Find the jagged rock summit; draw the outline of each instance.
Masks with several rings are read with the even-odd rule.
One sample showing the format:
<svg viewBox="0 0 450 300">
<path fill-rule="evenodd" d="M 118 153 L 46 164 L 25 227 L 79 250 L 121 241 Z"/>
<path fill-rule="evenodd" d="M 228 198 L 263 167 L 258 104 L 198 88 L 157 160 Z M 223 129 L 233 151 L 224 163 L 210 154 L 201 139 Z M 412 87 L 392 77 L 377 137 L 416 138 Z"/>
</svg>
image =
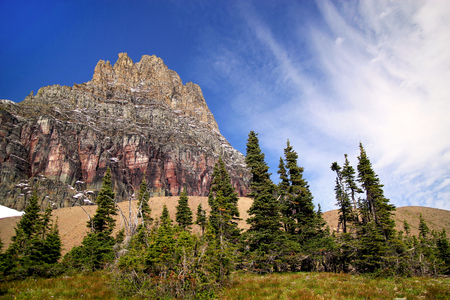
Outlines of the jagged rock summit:
<svg viewBox="0 0 450 300">
<path fill-rule="evenodd" d="M 95 68 L 92 80 L 72 87 L 55 85 L 41 88 L 36 94 L 32 93 L 19 103 L 4 100 L 0 101 L 0 204 L 19 210 L 23 209 L 34 185 L 39 185 L 39 193 L 43 207 L 50 203 L 57 207 L 63 207 L 92 202 L 102 183 L 102 179 L 107 167 L 111 168 L 115 191 L 119 201 L 133 196 L 144 175 L 153 196 L 178 195 L 185 185 L 190 196 L 206 196 L 209 192 L 212 170 L 219 157 L 225 161 L 233 184 L 240 195 L 246 195 L 249 190 L 250 175 L 245 166 L 244 156 L 232 147 L 220 133 L 216 122 L 207 105 L 199 86 L 189 81 L 185 86 L 176 72 L 168 69 L 162 60 L 155 56 L 145 55 L 135 64 L 126 53 L 121 53 L 116 63 L 112 66 L 109 61 L 100 60 Z"/>
</svg>

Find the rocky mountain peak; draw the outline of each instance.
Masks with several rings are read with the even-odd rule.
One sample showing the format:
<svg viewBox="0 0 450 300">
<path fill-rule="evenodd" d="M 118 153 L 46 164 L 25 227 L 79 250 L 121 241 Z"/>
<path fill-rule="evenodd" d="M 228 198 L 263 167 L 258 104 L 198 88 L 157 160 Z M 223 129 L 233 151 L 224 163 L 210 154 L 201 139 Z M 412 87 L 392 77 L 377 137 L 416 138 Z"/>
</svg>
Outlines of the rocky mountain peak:
<svg viewBox="0 0 450 300">
<path fill-rule="evenodd" d="M 95 67 L 92 80 L 72 87 L 55 85 L 41 88 L 35 95 L 31 94 L 18 104 L 0 102 L 0 123 L 0 204 L 21 210 L 25 204 L 27 196 L 35 181 L 40 181 L 42 204 L 53 203 L 58 207 L 87 203 L 85 200 L 93 201 L 107 167 L 111 168 L 118 200 L 127 199 L 134 194 L 145 175 L 152 196 L 178 195 L 185 185 L 189 195 L 207 196 L 214 164 L 221 155 L 226 164 L 233 184 L 240 195 L 247 195 L 250 176 L 246 168 L 244 156 L 233 148 L 220 133 L 216 122 L 207 105 L 200 87 L 190 81 L 184 85 L 178 74 L 167 67 L 161 58 L 145 55 L 135 64 L 126 53 L 121 53 L 114 66 L 108 61 L 100 60 Z"/>
<path fill-rule="evenodd" d="M 97 94 L 109 99 L 126 100 L 130 98 L 147 98 L 169 107 L 173 110 L 182 115 L 196 118 L 210 128 L 215 130 L 219 130 L 216 122 L 206 103 L 202 92 L 199 86 L 191 82 L 183 86 L 182 81 L 177 73 L 169 69 L 164 63 L 162 59 L 155 56 L 143 55 L 139 62 L 134 63 L 126 53 L 120 53 L 117 61 L 113 66 L 107 61 L 100 60 L 95 68 L 93 77 L 91 81 L 86 83 L 86 86 L 95 90 Z"/>
</svg>

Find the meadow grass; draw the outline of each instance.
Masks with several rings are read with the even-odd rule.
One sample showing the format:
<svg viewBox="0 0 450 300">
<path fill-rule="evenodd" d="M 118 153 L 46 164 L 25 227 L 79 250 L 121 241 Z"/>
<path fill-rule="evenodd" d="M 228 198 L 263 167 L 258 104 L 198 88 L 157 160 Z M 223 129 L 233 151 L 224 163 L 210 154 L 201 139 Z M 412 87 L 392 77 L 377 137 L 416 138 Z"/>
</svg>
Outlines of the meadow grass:
<svg viewBox="0 0 450 300">
<path fill-rule="evenodd" d="M 259 299 L 303 299 L 307 300 L 314 299 L 393 299 L 397 298 L 416 299 L 450 299 L 450 278 L 431 278 L 425 277 L 403 278 L 375 278 L 367 276 L 357 276 L 346 274 L 322 273 L 279 273 L 263 275 L 236 272 L 233 276 L 229 286 L 217 294 L 218 299 L 230 300 Z M 0 299 L 140 299 L 119 297 L 115 294 L 111 285 L 111 276 L 106 272 L 85 273 L 87 274 L 64 275 L 56 278 L 44 279 L 36 279 L 30 278 L 24 281 L 4 282 L 0 284 Z"/>
<path fill-rule="evenodd" d="M 397 298 L 416 299 L 450 299 L 450 278 L 428 278 L 424 277 L 406 278 L 376 278 L 365 276 L 355 276 L 347 274 L 321 273 L 286 273 L 263 275 L 241 273 L 235 275 L 232 280 L 231 286 L 221 292 L 219 298 L 232 300 L 257 299 L 359 299 L 393 299 Z"/>
<path fill-rule="evenodd" d="M 59 277 L 46 279 L 38 278 L 40 279 L 29 278 L 22 281 L 4 282 L 0 284 L 0 299 L 119 299 L 110 287 L 110 275 L 105 272 L 93 272 L 95 273 L 75 274 L 71 276 L 65 275 Z"/>
</svg>

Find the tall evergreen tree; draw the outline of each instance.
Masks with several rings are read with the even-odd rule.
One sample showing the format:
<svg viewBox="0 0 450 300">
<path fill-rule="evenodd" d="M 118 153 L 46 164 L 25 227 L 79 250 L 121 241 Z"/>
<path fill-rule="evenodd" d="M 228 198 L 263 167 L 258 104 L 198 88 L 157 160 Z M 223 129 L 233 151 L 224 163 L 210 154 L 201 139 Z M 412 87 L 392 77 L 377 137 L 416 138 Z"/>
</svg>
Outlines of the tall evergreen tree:
<svg viewBox="0 0 450 300">
<path fill-rule="evenodd" d="M 253 198 L 253 202 L 248 212 L 250 216 L 246 221 L 250 226 L 246 234 L 247 242 L 251 252 L 256 252 L 260 259 L 266 259 L 268 255 L 273 255 L 279 250 L 283 242 L 284 238 L 281 221 L 280 208 L 277 200 L 274 196 L 276 191 L 276 187 L 273 183 L 270 178 L 269 168 L 264 160 L 265 155 L 261 151 L 258 138 L 256 133 L 251 130 L 248 140 L 247 145 L 246 162 L 252 176 L 251 183 L 251 192 L 248 196 Z"/>
<path fill-rule="evenodd" d="M 97 208 L 96 213 L 93 218 L 93 227 L 95 232 L 101 232 L 106 231 L 109 235 L 113 230 L 115 226 L 115 221 L 112 216 L 117 214 L 115 203 L 115 194 L 112 188 L 111 173 L 111 169 L 108 167 L 106 172 L 103 178 L 103 182 L 102 187 L 96 200 Z M 87 227 L 91 228 L 91 223 L 88 221 Z"/>
<path fill-rule="evenodd" d="M 355 175 L 356 174 L 355 170 L 350 164 L 347 154 L 344 154 L 345 160 L 341 173 L 342 179 L 345 186 L 345 191 L 347 194 L 353 206 L 353 212 L 354 212 L 353 216 L 354 222 L 358 222 L 358 216 L 356 212 L 357 208 L 357 195 L 358 193 L 362 193 L 361 189 L 358 187 L 356 182 Z"/>
<path fill-rule="evenodd" d="M 449 276 L 450 272 L 450 245 L 445 229 L 442 229 L 437 240 L 437 247 L 438 257 L 442 260 L 444 265 L 443 268 L 443 273 Z"/>
<path fill-rule="evenodd" d="M 280 157 L 280 160 L 277 173 L 279 174 L 280 181 L 277 188 L 277 194 L 278 194 L 277 198 L 279 202 L 281 215 L 281 221 L 284 227 L 285 232 L 289 232 L 293 224 L 292 220 L 289 216 L 291 215 L 289 199 L 287 195 L 288 191 L 290 185 L 288 176 L 284 161 L 282 157 Z"/>
<path fill-rule="evenodd" d="M 430 231 L 421 213 L 420 212 L 419 221 L 419 237 L 425 239 Z"/>
<path fill-rule="evenodd" d="M 202 204 L 200 203 L 197 208 L 196 219 L 195 224 L 199 225 L 201 227 L 202 233 L 202 237 L 204 234 L 207 223 L 206 212 L 202 207 Z"/>
<path fill-rule="evenodd" d="M 347 224 L 352 221 L 352 207 L 350 201 L 342 175 L 341 168 L 336 161 L 331 165 L 331 170 L 336 172 L 336 181 L 335 192 L 337 203 L 339 207 L 339 221 L 338 230 L 342 225 L 342 232 L 347 234 Z"/>
<path fill-rule="evenodd" d="M 57 264 L 61 254 L 61 241 L 57 227 L 51 220 L 52 209 L 48 207 L 43 215 L 39 213 L 40 209 L 38 203 L 37 191 L 35 189 L 29 201 L 29 205 L 25 209 L 25 213 L 17 224 L 15 231 L 15 236 L 12 237 L 12 242 L 8 248 L 4 256 L 4 261 L 1 265 L 2 271 L 7 273 L 5 275 L 14 278 L 36 275 L 37 276 L 47 276 L 47 272 L 53 265 Z"/>
<path fill-rule="evenodd" d="M 111 171 L 108 167 L 103 179 L 102 187 L 96 200 L 97 208 L 96 212 L 92 219 L 93 226 L 89 220 L 86 227 L 94 229 L 84 237 L 81 246 L 74 247 L 64 258 L 64 263 L 69 267 L 78 270 L 83 270 L 94 271 L 104 268 L 106 264 L 112 262 L 115 257 L 113 247 L 115 243 L 115 239 L 111 235 L 115 225 L 115 221 L 112 216 L 117 214 L 115 206 L 115 195 L 112 188 Z"/>
<path fill-rule="evenodd" d="M 187 196 L 186 187 L 184 187 L 179 199 L 178 204 L 176 207 L 176 219 L 175 219 L 178 224 L 183 230 L 190 229 L 190 227 L 193 223 L 192 218 L 192 212 L 188 204 L 188 200 L 189 200 Z"/>
<path fill-rule="evenodd" d="M 320 228 L 318 216 L 314 210 L 313 197 L 307 182 L 303 177 L 304 168 L 297 166 L 298 154 L 293 149 L 288 139 L 287 146 L 284 150 L 289 186 L 287 188 L 287 205 L 288 209 L 284 212 L 286 213 L 285 217 L 290 220 L 290 224 L 285 225 L 291 235 L 295 235 L 300 243 L 304 243 L 315 236 L 321 228 Z"/>
<path fill-rule="evenodd" d="M 379 180 L 377 174 L 373 171 L 371 163 L 361 143 L 360 144 L 360 156 L 358 156 L 359 163 L 357 167 L 358 173 L 358 180 L 362 186 L 362 190 L 365 194 L 365 198 L 360 201 L 360 210 L 363 220 L 363 224 L 367 224 L 371 222 L 374 222 L 386 240 L 388 240 L 394 236 L 395 230 L 395 222 L 392 217 L 393 211 L 395 211 L 395 205 L 389 204 L 389 200 L 384 196 L 383 187 Z"/>
<path fill-rule="evenodd" d="M 237 221 L 239 220 L 238 200 L 238 196 L 231 183 L 231 180 L 224 163 L 221 157 L 219 157 L 218 163 L 216 163 L 213 171 L 210 192 L 208 198 L 208 203 L 211 209 L 210 214 L 210 222 L 219 238 L 224 238 L 230 241 L 236 242 L 238 239 L 240 234 L 240 230 L 237 225 Z"/>
<path fill-rule="evenodd" d="M 404 220 L 403 225 L 404 231 L 407 236 L 409 236 L 410 232 L 411 232 L 411 228 L 409 224 L 406 220 Z"/>
<path fill-rule="evenodd" d="M 358 175 L 357 180 L 361 186 L 359 190 L 365 197 L 360 197 L 358 201 L 358 211 L 360 218 L 356 227 L 357 245 L 357 252 L 355 265 L 360 272 L 375 272 L 387 267 L 389 263 L 387 258 L 392 256 L 395 251 L 394 246 L 396 237 L 395 230 L 395 222 L 392 218 L 392 213 L 395 209 L 394 205 L 389 204 L 389 200 L 385 196 L 378 177 L 372 168 L 371 163 L 361 143 L 360 144 L 360 154 L 358 157 Z"/>
</svg>

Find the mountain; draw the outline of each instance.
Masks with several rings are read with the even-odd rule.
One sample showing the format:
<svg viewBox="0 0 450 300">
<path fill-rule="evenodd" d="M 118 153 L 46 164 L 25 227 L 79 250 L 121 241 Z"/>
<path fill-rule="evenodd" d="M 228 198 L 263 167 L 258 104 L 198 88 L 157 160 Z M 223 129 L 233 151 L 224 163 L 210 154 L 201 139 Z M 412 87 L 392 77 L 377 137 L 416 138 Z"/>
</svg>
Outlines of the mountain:
<svg viewBox="0 0 450 300">
<path fill-rule="evenodd" d="M 226 164 L 232 183 L 239 195 L 244 196 L 249 190 L 250 174 L 246 168 L 244 156 L 232 147 L 221 134 L 213 115 L 210 111 L 199 86 L 190 82 L 184 85 L 176 72 L 168 69 L 160 57 L 144 55 L 136 64 L 125 53 L 121 53 L 114 66 L 108 61 L 100 60 L 95 68 L 92 80 L 72 87 L 56 85 L 43 87 L 36 94 L 32 93 L 19 103 L 6 100 L 0 100 L 0 204 L 22 211 L 33 187 L 37 186 L 43 208 L 50 203 L 55 208 L 67 207 L 92 202 L 101 186 L 104 173 L 110 166 L 117 199 L 121 201 L 132 196 L 145 176 L 152 196 L 177 196 L 185 185 L 189 196 L 207 196 L 214 165 L 221 155 Z"/>
</svg>

